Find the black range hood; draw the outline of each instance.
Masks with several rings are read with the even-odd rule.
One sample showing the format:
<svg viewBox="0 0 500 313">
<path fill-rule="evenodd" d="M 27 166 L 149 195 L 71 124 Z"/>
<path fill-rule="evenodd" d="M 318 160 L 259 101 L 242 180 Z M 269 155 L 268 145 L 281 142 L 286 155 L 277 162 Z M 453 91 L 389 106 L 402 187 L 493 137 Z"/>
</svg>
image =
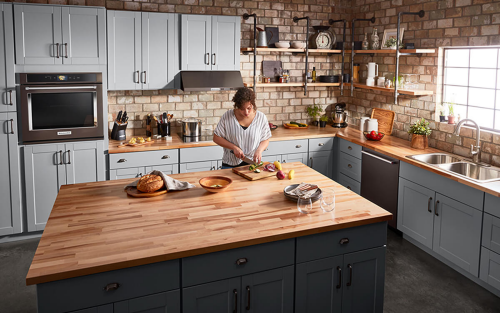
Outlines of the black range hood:
<svg viewBox="0 0 500 313">
<path fill-rule="evenodd" d="M 181 71 L 181 88 L 185 91 L 208 91 L 229 90 L 233 90 L 244 87 L 240 71 Z"/>
</svg>

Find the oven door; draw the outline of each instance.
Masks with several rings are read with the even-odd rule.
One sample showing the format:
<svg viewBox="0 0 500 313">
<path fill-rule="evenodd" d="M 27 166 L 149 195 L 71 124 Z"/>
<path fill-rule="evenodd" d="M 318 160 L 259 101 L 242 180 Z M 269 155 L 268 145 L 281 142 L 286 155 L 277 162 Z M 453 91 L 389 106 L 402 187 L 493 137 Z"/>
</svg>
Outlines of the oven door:
<svg viewBox="0 0 500 313">
<path fill-rule="evenodd" d="M 22 124 L 21 135 L 23 143 L 47 142 L 76 140 L 103 139 L 102 84 L 60 85 L 21 85 L 21 116 Z"/>
</svg>

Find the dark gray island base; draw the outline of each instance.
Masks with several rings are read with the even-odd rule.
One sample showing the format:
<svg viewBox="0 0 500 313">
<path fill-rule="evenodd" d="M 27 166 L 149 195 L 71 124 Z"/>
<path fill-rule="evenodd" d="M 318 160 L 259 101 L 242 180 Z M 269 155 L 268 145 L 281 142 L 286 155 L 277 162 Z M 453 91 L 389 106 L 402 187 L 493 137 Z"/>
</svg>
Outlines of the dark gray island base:
<svg viewBox="0 0 500 313">
<path fill-rule="evenodd" d="M 37 284 L 38 306 L 40 313 L 76 312 L 81 313 L 110 313 L 157 312 L 180 313 L 225 312 L 229 313 L 246 312 L 300 312 L 322 313 L 331 312 L 383 312 L 386 243 L 387 237 L 387 221 L 364 225 L 311 235 L 183 258 L 44 283 Z"/>
</svg>

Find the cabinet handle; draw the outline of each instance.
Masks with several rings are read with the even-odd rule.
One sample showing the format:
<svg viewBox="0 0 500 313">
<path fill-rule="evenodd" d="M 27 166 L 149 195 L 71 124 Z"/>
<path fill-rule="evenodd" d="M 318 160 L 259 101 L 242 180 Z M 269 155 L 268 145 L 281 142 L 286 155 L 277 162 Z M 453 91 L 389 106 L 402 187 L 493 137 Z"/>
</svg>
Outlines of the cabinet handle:
<svg viewBox="0 0 500 313">
<path fill-rule="evenodd" d="M 310 167 L 313 168 L 313 157 L 310 157 L 310 162 L 311 160 L 310 165 L 311 163 Z"/>
<path fill-rule="evenodd" d="M 59 156 L 60 160 L 59 165 L 63 165 L 63 163 L 62 158 L 63 160 L 62 150 L 59 151 Z"/>
<path fill-rule="evenodd" d="M 222 168 L 222 166 L 219 166 L 218 169 L 221 170 Z"/>
<path fill-rule="evenodd" d="M 146 84 L 146 80 L 147 76 L 146 75 L 146 71 L 143 71 L 144 77 L 143 84 Z"/>
<path fill-rule="evenodd" d="M 245 264 L 249 261 L 248 260 L 247 258 L 240 258 L 236 260 L 236 264 L 239 265 Z"/>
<path fill-rule="evenodd" d="M 64 44 L 65 48 L 65 58 L 68 58 L 68 43 L 66 43 Z"/>
<path fill-rule="evenodd" d="M 301 148 L 303 146 L 299 145 L 296 145 L 296 148 Z"/>
<path fill-rule="evenodd" d="M 59 50 L 60 44 L 58 43 L 56 43 L 56 50 L 57 54 L 56 52 L 56 58 L 60 58 Z"/>
<path fill-rule="evenodd" d="M 13 106 L 13 102 L 12 97 L 13 91 L 11 90 L 7 91 L 9 92 L 9 102 L 11 103 L 8 103 L 12 106 Z"/>
<path fill-rule="evenodd" d="M 214 52 L 212 55 L 212 65 L 216 65 L 216 55 Z"/>
<path fill-rule="evenodd" d="M 136 178 L 144 176 L 141 174 L 143 173 L 138 173 L 136 176 Z"/>
<path fill-rule="evenodd" d="M 339 242 L 340 245 L 343 245 L 349 243 L 349 239 L 347 238 L 342 238 Z"/>
<path fill-rule="evenodd" d="M 339 278 L 338 285 L 337 284 L 336 289 L 340 289 L 342 285 L 342 270 L 340 266 L 337 266 L 337 269 Z"/>
<path fill-rule="evenodd" d="M 237 309 L 238 305 L 237 304 L 238 300 L 237 291 L 236 289 L 233 290 L 234 298 L 234 306 L 233 313 L 237 313 Z"/>
<path fill-rule="evenodd" d="M 347 287 L 348 285 L 348 287 L 352 285 L 352 274 L 353 270 L 351 264 L 348 264 L 349 272 L 349 281 L 346 285 Z"/>
<path fill-rule="evenodd" d="M 118 283 L 112 283 L 108 284 L 103 288 L 106 292 L 116 290 L 120 287 L 120 284 Z"/>
<path fill-rule="evenodd" d="M 432 211 L 430 207 L 430 205 L 432 201 L 433 198 L 431 196 L 428 200 L 428 212 L 432 213 Z"/>
<path fill-rule="evenodd" d="M 438 210 L 438 204 L 440 203 L 438 199 L 435 204 L 435 215 L 438 216 L 439 216 L 438 212 L 437 208 Z"/>
<path fill-rule="evenodd" d="M 71 151 L 69 150 L 65 151 L 68 153 L 68 163 L 66 164 L 71 164 Z"/>
<path fill-rule="evenodd" d="M 128 161 L 125 159 L 120 159 L 116 162 L 119 163 L 123 163 Z"/>
<path fill-rule="evenodd" d="M 209 57 L 209 53 L 206 53 L 205 56 L 205 63 L 206 65 L 210 65 Z"/>
<path fill-rule="evenodd" d="M 14 134 L 14 120 L 12 119 L 10 119 L 11 126 L 11 130 L 10 134 Z"/>
<path fill-rule="evenodd" d="M 168 159 L 171 157 L 169 155 L 166 155 L 162 156 L 162 159 Z"/>
<path fill-rule="evenodd" d="M 215 170 L 216 169 L 214 165 L 213 168 L 212 166 L 210 170 Z"/>
<path fill-rule="evenodd" d="M 352 190 L 350 186 L 345 187 L 350 190 Z"/>
<path fill-rule="evenodd" d="M 137 81 L 135 81 L 137 84 L 140 84 L 140 76 L 139 71 L 135 71 L 134 79 L 134 81 L 136 76 L 137 77 Z"/>
<path fill-rule="evenodd" d="M 348 168 L 352 168 L 352 165 L 350 164 L 348 164 Z"/>
<path fill-rule="evenodd" d="M 324 143 L 319 143 L 318 146 L 324 146 Z"/>
<path fill-rule="evenodd" d="M 350 146 L 348 146 L 348 150 L 352 150 L 352 147 Z"/>
<path fill-rule="evenodd" d="M 248 310 L 250 310 L 251 301 L 250 298 L 250 287 L 248 286 L 246 287 L 247 293 L 247 304 L 245 309 Z"/>
</svg>

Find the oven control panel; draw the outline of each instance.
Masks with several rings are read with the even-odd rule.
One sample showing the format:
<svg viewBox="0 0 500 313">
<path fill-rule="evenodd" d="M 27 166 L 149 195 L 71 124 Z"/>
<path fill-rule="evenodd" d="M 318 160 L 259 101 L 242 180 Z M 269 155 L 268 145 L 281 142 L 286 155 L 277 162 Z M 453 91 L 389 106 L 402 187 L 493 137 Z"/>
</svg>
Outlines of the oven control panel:
<svg viewBox="0 0 500 313">
<path fill-rule="evenodd" d="M 40 83 L 88 83 L 86 82 L 94 83 L 98 83 L 102 81 L 102 73 L 32 73 L 30 74 L 22 74 L 21 80 L 25 80 L 25 82 L 20 82 L 29 84 Z"/>
</svg>

